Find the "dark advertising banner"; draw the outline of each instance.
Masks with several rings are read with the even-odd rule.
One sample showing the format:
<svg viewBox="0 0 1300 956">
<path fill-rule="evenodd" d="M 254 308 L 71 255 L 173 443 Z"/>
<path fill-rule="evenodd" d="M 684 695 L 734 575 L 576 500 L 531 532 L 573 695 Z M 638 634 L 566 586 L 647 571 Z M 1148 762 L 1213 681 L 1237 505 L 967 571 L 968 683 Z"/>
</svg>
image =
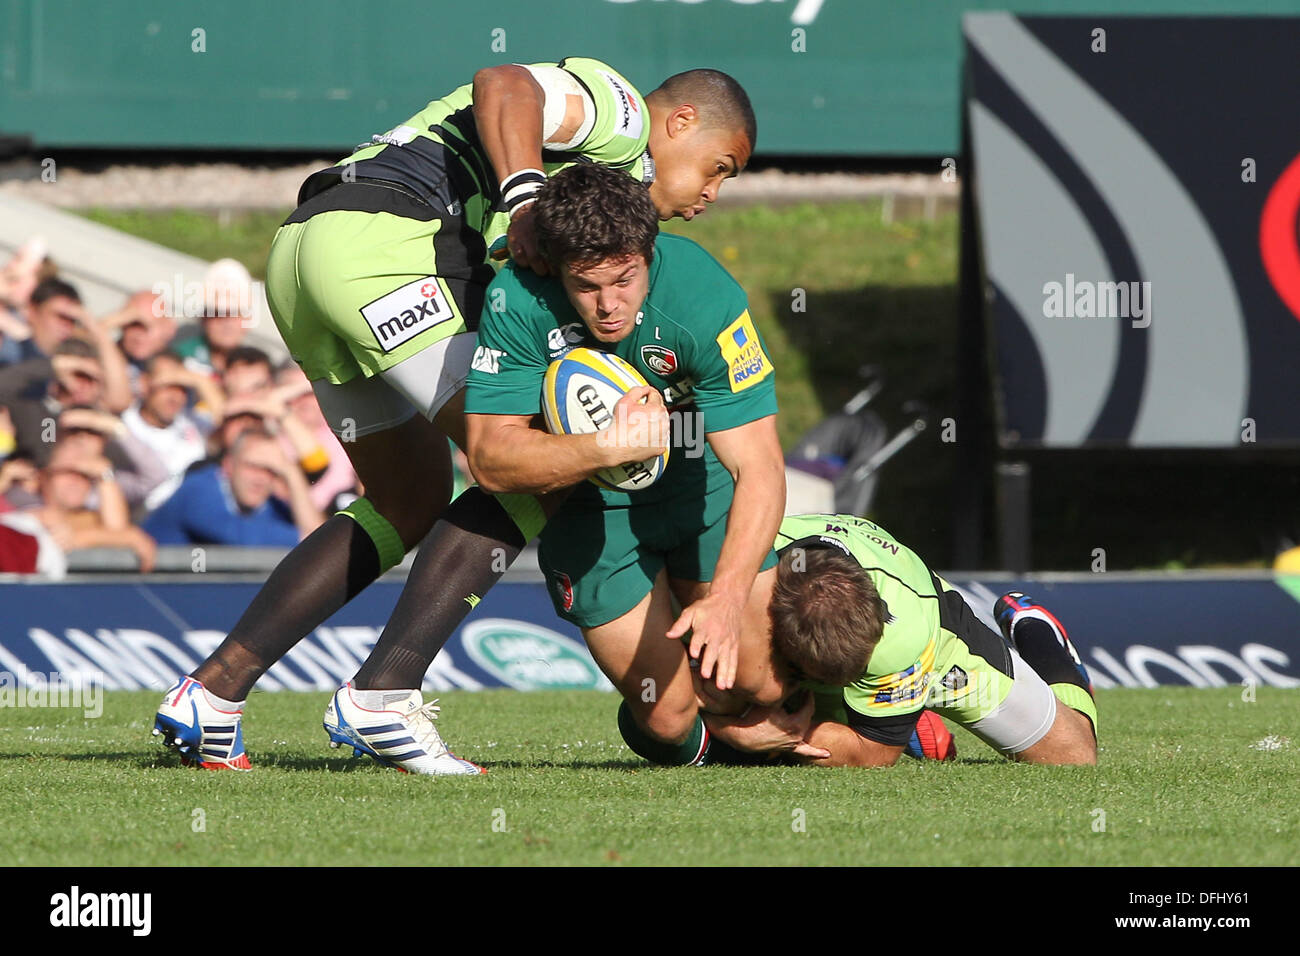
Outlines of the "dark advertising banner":
<svg viewBox="0 0 1300 956">
<path fill-rule="evenodd" d="M 994 341 L 1003 444 L 1051 447 L 1108 446 L 1246 449 L 1300 445 L 1300 251 L 1297 247 L 1297 212 L 1300 208 L 1300 126 L 1292 121 L 1287 92 L 1297 89 L 1300 18 L 1043 18 L 974 13 L 966 17 L 967 111 L 978 222 Z"/>
<path fill-rule="evenodd" d="M 1027 591 L 1053 610 L 1072 633 L 1097 686 L 1151 687 L 1168 684 L 1300 687 L 1300 577 L 1172 575 L 1130 576 L 1109 573 L 1021 581 L 949 577 L 988 626 L 993 601 L 1011 587 Z M 110 689 L 163 689 L 202 660 L 222 639 L 259 588 L 256 582 L 171 583 L 143 578 L 121 583 L 0 584 L 0 704 L 19 687 L 81 683 Z M 502 583 L 472 612 L 430 669 L 424 689 L 612 689 L 590 658 L 576 629 L 555 617 L 543 583 Z M 402 586 L 385 580 L 368 589 L 277 664 L 258 685 L 260 690 L 330 691 L 351 678 L 376 641 Z"/>
</svg>

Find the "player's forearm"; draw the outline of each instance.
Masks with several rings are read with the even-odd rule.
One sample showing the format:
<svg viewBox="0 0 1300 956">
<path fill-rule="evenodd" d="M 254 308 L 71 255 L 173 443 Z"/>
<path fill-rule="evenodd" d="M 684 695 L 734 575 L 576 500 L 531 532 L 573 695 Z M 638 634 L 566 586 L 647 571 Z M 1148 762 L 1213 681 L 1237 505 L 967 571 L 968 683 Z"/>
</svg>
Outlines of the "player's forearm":
<svg viewBox="0 0 1300 956">
<path fill-rule="evenodd" d="M 725 594 L 742 603 L 746 600 L 762 562 L 771 549 L 784 514 L 786 489 L 783 460 L 778 458 L 772 461 L 765 460 L 745 463 L 737 472 L 733 501 L 729 512 L 727 529 L 710 589 L 711 594 Z"/>
<path fill-rule="evenodd" d="M 507 428 L 487 440 L 479 442 L 471 441 L 467 452 L 473 473 L 484 490 L 490 493 L 544 494 L 579 483 L 604 468 L 617 463 L 609 460 L 608 450 L 596 434 L 576 435 L 552 435 L 529 427 Z"/>
<path fill-rule="evenodd" d="M 543 92 L 527 70 L 521 66 L 505 65 L 481 70 L 475 75 L 473 85 L 473 110 L 479 136 L 499 181 L 522 169 L 541 168 L 543 132 Z"/>
<path fill-rule="evenodd" d="M 808 760 L 813 764 L 830 767 L 845 766 L 873 767 L 878 766 L 890 766 L 896 763 L 902 751 L 902 747 L 892 747 L 864 738 L 849 726 L 831 721 L 825 721 L 812 725 L 807 739 L 809 743 L 830 752 L 830 757 Z"/>
<path fill-rule="evenodd" d="M 781 748 L 768 741 L 760 741 L 740 717 L 736 716 L 720 715 L 702 711 L 700 715 L 711 736 L 736 750 L 748 753 L 775 755 Z"/>
</svg>

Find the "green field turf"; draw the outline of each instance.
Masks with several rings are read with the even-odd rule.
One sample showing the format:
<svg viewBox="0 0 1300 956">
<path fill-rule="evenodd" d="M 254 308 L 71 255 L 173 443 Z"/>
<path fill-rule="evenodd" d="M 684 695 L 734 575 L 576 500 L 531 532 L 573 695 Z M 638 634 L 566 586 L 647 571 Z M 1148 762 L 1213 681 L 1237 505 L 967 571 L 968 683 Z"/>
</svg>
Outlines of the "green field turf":
<svg viewBox="0 0 1300 956">
<path fill-rule="evenodd" d="M 182 769 L 147 733 L 158 698 L 154 692 L 109 693 L 99 720 L 70 709 L 0 708 L 0 865 L 296 865 L 341 864 L 812 865 L 1280 865 L 1300 863 L 1300 739 L 1300 691 L 1260 688 L 1255 702 L 1243 702 L 1241 688 L 1102 691 L 1103 747 L 1097 768 L 1043 768 L 1010 764 L 961 731 L 958 759 L 949 765 L 908 761 L 890 770 L 824 770 L 800 767 L 651 769 L 625 749 L 614 726 L 615 697 L 599 693 L 460 692 L 444 695 L 442 728 L 461 754 L 491 768 L 484 778 L 416 778 L 329 751 L 319 722 L 327 694 L 256 694 L 244 727 L 257 770 L 246 775 Z"/>
</svg>

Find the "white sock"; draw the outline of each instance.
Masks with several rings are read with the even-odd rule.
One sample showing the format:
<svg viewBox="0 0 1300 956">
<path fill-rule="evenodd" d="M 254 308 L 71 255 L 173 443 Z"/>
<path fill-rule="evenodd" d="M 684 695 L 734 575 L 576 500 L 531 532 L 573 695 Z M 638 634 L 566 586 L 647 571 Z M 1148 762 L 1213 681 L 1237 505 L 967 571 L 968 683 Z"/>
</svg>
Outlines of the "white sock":
<svg viewBox="0 0 1300 956">
<path fill-rule="evenodd" d="M 203 688 L 203 692 L 208 703 L 215 708 L 223 711 L 232 712 L 242 712 L 246 701 L 232 701 L 222 698 Z"/>
<path fill-rule="evenodd" d="M 405 700 L 417 689 L 399 690 L 358 690 L 354 688 L 352 692 L 353 700 L 361 707 L 368 710 L 385 710 L 391 705 Z"/>
</svg>

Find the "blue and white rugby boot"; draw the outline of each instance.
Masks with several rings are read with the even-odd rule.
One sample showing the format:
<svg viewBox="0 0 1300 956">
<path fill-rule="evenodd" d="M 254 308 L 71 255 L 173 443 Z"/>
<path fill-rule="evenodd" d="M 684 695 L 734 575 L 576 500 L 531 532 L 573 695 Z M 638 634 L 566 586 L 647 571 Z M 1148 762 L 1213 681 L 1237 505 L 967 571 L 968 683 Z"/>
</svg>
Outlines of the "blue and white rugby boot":
<svg viewBox="0 0 1300 956">
<path fill-rule="evenodd" d="M 382 692 L 382 709 L 366 709 L 357 702 L 351 683 L 343 685 L 335 694 L 326 708 L 323 725 L 330 738 L 330 747 L 352 746 L 355 756 L 367 755 L 383 765 L 411 773 L 434 775 L 466 775 L 487 773 L 485 769 L 453 755 L 442 740 L 433 722 L 440 710 L 436 700 L 424 704 L 419 690 Z"/>
<path fill-rule="evenodd" d="M 200 682 L 188 676 L 182 678 L 167 691 L 156 715 L 152 734 L 163 736 L 165 745 L 178 750 L 185 765 L 195 765 L 208 770 L 237 770 L 248 771 L 252 769 L 243 744 L 241 724 L 242 710 L 223 710 L 214 705 Z"/>
</svg>

